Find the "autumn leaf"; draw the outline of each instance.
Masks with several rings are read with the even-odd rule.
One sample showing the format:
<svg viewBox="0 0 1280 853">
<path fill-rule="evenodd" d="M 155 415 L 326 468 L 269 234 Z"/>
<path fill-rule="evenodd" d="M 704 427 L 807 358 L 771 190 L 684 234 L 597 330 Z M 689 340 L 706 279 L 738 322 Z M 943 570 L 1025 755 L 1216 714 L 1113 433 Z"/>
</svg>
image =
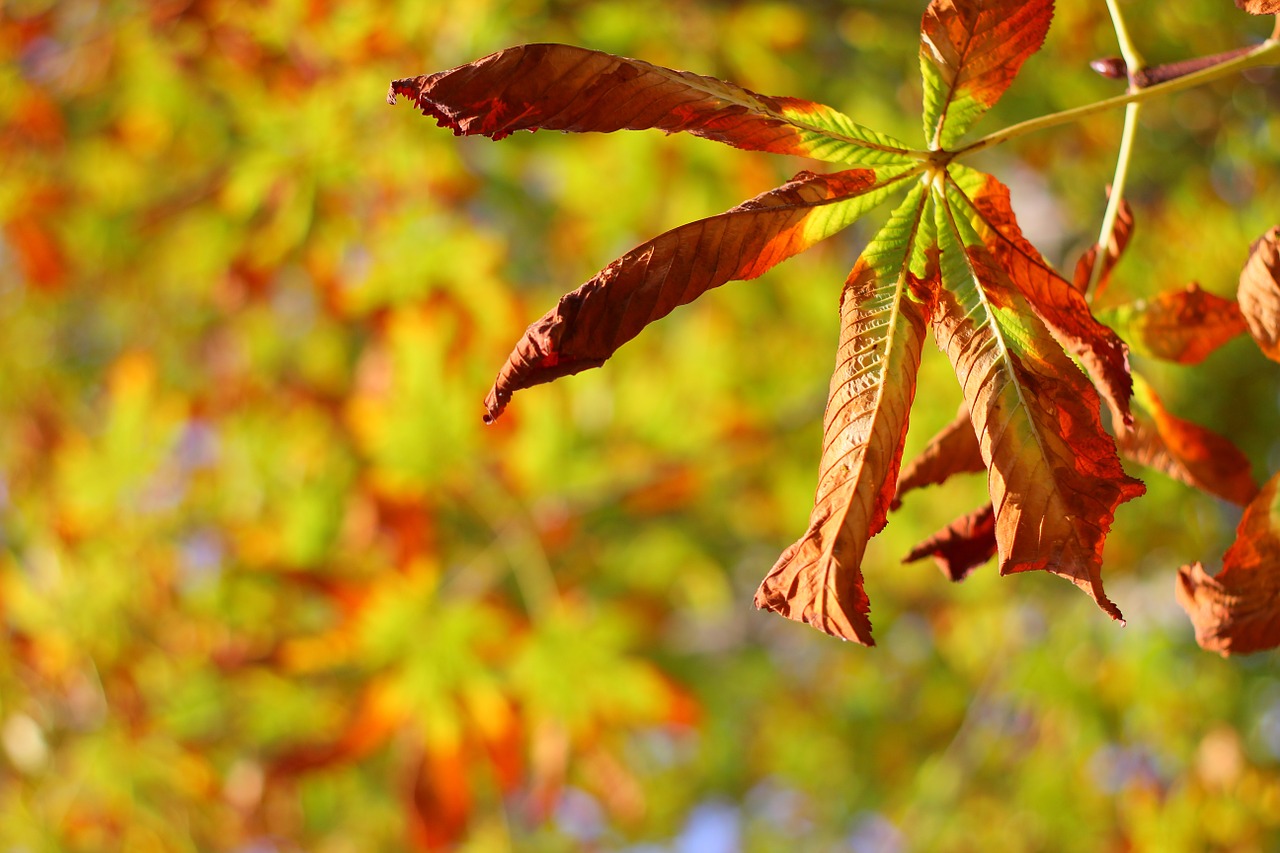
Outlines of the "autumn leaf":
<svg viewBox="0 0 1280 853">
<path fill-rule="evenodd" d="M 393 81 L 387 98 L 392 104 L 398 95 L 408 97 L 425 113 L 460 135 L 484 135 L 496 140 L 519 130 L 547 129 L 578 132 L 606 132 L 655 128 L 671 133 L 682 131 L 744 149 L 803 156 L 835 162 L 870 165 L 901 160 L 908 150 L 902 143 L 864 128 L 830 107 L 795 98 L 763 96 L 726 81 L 573 46 L 554 44 L 533 44 L 511 47 L 449 71 Z"/>
<path fill-rule="evenodd" d="M 1280 225 L 1271 229 L 1252 245 L 1249 258 L 1241 274 L 1238 293 L 1239 304 L 1252 336 L 1266 355 L 1273 360 L 1280 361 Z"/>
<path fill-rule="evenodd" d="M 1176 591 L 1178 600 L 1190 617 L 1195 628 L 1196 640 L 1204 648 L 1224 655 L 1251 653 L 1280 646 L 1280 474 L 1276 474 L 1246 509 L 1237 530 L 1236 540 L 1225 554 L 1222 571 L 1211 577 L 1199 562 L 1181 568 L 1178 573 Z"/>
<path fill-rule="evenodd" d="M 1053 14 L 1053 0 L 932 0 L 923 15 L 921 38 L 920 62 L 924 85 L 924 127 L 930 150 L 948 149 L 1004 94 L 1025 61 L 1042 46 Z"/>
<path fill-rule="evenodd" d="M 989 472 L 989 488 L 995 510 L 996 534 L 1002 574 L 1041 569 L 1069 578 L 1092 596 L 1106 612 L 1119 620 L 1120 610 L 1103 593 L 1100 571 L 1103 545 L 1117 505 L 1143 493 L 1143 485 L 1123 474 L 1113 441 L 1100 424 L 1097 393 L 1056 344 L 968 220 L 953 211 L 965 202 L 963 193 L 953 183 L 944 190 L 936 187 L 941 276 L 931 320 L 939 346 L 947 353 L 960 380 Z"/>
<path fill-rule="evenodd" d="M 1122 454 L 1140 464 L 1150 467 L 1187 484 L 1242 506 L 1250 502 L 1259 491 L 1249 460 L 1230 440 L 1204 427 L 1170 414 L 1152 388 L 1139 376 L 1135 374 L 1135 424 L 1133 429 L 1117 436 L 1117 443 Z"/>
<path fill-rule="evenodd" d="M 955 418 L 940 430 L 917 456 L 902 468 L 899 474 L 892 509 L 898 508 L 907 492 L 922 487 L 941 484 L 955 474 L 984 471 L 985 466 L 967 407 L 962 404 Z"/>
<path fill-rule="evenodd" d="M 1151 299 L 1132 302 L 1101 312 L 1101 318 L 1120 333 L 1134 351 L 1142 355 L 1183 364 L 1197 364 L 1222 345 L 1248 328 L 1237 302 L 1204 291 L 1194 281 L 1184 289 L 1165 293 Z"/>
<path fill-rule="evenodd" d="M 801 172 L 785 185 L 761 195 L 725 213 L 677 228 L 633 249 L 576 290 L 562 297 L 558 305 L 526 331 L 500 372 L 485 402 L 485 422 L 492 422 L 501 414 L 515 391 L 598 366 L 646 326 L 715 287 L 732 280 L 749 280 L 845 227 L 885 197 L 885 191 L 904 175 L 881 181 L 873 170 L 859 169 L 823 175 Z"/>
<path fill-rule="evenodd" d="M 954 188 L 965 203 L 959 208 L 972 210 L 974 226 L 1009 278 L 1062 345 L 1078 358 L 1089 372 L 1117 420 L 1126 425 L 1130 420 L 1128 401 L 1132 390 L 1127 346 L 1113 330 L 1095 319 L 1084 296 L 1053 270 L 1031 243 L 1023 236 L 1013 212 L 1008 188 L 993 177 L 964 167 L 953 167 Z"/>
<path fill-rule="evenodd" d="M 945 528 L 912 548 L 903 559 L 904 563 L 914 562 L 928 556 L 933 556 L 943 574 L 953 581 L 961 581 L 975 569 L 987 562 L 997 551 L 994 508 L 990 503 L 981 508 L 955 520 Z"/>
<path fill-rule="evenodd" d="M 815 504 L 806 533 L 782 554 L 757 591 L 755 605 L 806 623 L 835 636 L 874 646 L 861 568 L 866 542 L 884 527 L 903 447 L 925 330 L 923 307 L 910 296 L 912 248 L 929 204 L 923 186 L 914 188 L 858 260 L 848 278 L 841 300 L 841 334 L 825 417 L 821 470 Z"/>
<path fill-rule="evenodd" d="M 1255 15 L 1280 14 L 1280 0 L 1235 0 L 1235 4 L 1238 8 Z"/>
</svg>

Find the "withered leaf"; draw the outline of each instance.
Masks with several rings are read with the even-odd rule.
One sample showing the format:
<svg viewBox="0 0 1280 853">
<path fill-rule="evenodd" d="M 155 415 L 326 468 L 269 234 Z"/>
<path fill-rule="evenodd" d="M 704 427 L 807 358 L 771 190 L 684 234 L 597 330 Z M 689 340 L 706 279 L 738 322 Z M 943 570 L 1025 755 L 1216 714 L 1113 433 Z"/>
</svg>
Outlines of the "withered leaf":
<svg viewBox="0 0 1280 853">
<path fill-rule="evenodd" d="M 1135 376 L 1135 428 L 1117 436 L 1117 443 L 1122 454 L 1140 464 L 1150 467 L 1192 486 L 1241 506 L 1248 504 L 1258 494 L 1258 485 L 1253 476 L 1251 463 L 1235 444 L 1218 433 L 1170 414 L 1152 388 L 1139 376 Z"/>
<path fill-rule="evenodd" d="M 1235 4 L 1238 8 L 1255 15 L 1280 14 L 1280 0 L 1235 0 Z"/>
<path fill-rule="evenodd" d="M 1101 428 L 1097 393 L 1052 339 L 969 221 L 952 211 L 964 199 L 953 184 L 937 203 L 939 242 L 942 250 L 941 282 L 931 320 L 939 346 L 948 354 L 962 386 L 988 470 L 1002 574 L 1040 569 L 1066 577 L 1088 592 L 1105 612 L 1120 620 L 1120 611 L 1102 592 L 1101 554 L 1116 506 L 1144 492 L 1143 484 L 1123 474 L 1112 438 Z"/>
<path fill-rule="evenodd" d="M 938 432 L 915 458 L 901 468 L 898 479 L 892 509 L 897 509 L 906 493 L 914 489 L 943 483 L 954 474 L 985 471 L 981 452 L 967 408 L 962 403 L 955 418 Z"/>
<path fill-rule="evenodd" d="M 988 249 L 998 261 L 1002 269 L 1063 346 L 1080 360 L 1092 377 L 1116 419 L 1125 425 L 1130 421 L 1129 400 L 1132 390 L 1127 346 L 1113 330 L 1096 319 L 1083 295 L 1051 268 L 1048 263 L 1022 233 L 1013 212 L 1008 188 L 995 178 L 963 167 L 953 167 L 952 173 L 957 179 L 953 186 L 975 214 L 974 224 Z"/>
<path fill-rule="evenodd" d="M 725 213 L 676 228 L 631 250 L 577 289 L 563 296 L 556 307 L 528 328 L 502 368 L 484 403 L 486 423 L 501 415 L 513 392 L 602 365 L 616 350 L 652 322 L 727 281 L 751 279 L 841 229 L 885 196 L 874 171 L 860 169 L 820 175 L 802 171 L 786 184 L 746 202 Z"/>
<path fill-rule="evenodd" d="M 949 149 L 980 116 L 997 102 L 1010 85 L 1024 62 L 1042 46 L 1052 18 L 1054 0 L 931 0 L 922 18 L 920 62 L 924 84 L 924 126 L 930 149 Z"/>
<path fill-rule="evenodd" d="M 1262 350 L 1270 358 L 1280 362 L 1280 225 L 1269 230 L 1252 246 L 1249 258 L 1241 274 L 1238 293 L 1239 304 L 1251 334 Z"/>
<path fill-rule="evenodd" d="M 1224 556 L 1223 571 L 1211 577 L 1199 562 L 1181 568 L 1178 573 L 1176 592 L 1178 600 L 1190 617 L 1195 629 L 1197 642 L 1204 648 L 1224 655 L 1251 653 L 1280 646 L 1280 473 L 1272 477 L 1246 509 L 1237 530 L 1236 540 Z"/>
<path fill-rule="evenodd" d="M 744 149 L 812 157 L 836 162 L 869 164 L 898 161 L 908 149 L 902 143 L 864 128 L 831 107 L 795 98 L 764 96 L 726 81 L 578 47 L 559 44 L 531 44 L 512 47 L 444 72 L 393 81 L 387 99 L 393 104 L 397 96 L 409 97 L 422 111 L 459 135 L 482 135 L 499 140 L 518 130 L 549 129 L 576 132 L 607 132 L 656 128 L 670 133 L 682 131 Z"/>
<path fill-rule="evenodd" d="M 1185 289 L 1162 294 L 1152 299 L 1133 302 L 1101 312 L 1102 319 L 1117 330 L 1138 354 L 1184 364 L 1197 364 L 1218 348 L 1248 328 L 1237 302 L 1204 291 L 1193 281 Z"/>
<path fill-rule="evenodd" d="M 912 548 L 903 560 L 904 564 L 914 562 L 928 556 L 933 556 L 943 574 L 953 581 L 960 581 L 989 560 L 997 553 L 996 529 L 994 508 L 990 503 L 953 521 L 945 528 Z"/>
<path fill-rule="evenodd" d="M 924 187 L 916 186 L 858 260 L 848 278 L 841 300 L 841 334 L 824 422 L 824 435 L 818 490 L 806 533 L 785 551 L 759 587 L 755 600 L 757 608 L 769 609 L 843 639 L 874 646 L 861 567 L 867 540 L 883 529 L 902 453 L 925 330 L 924 309 L 910 295 L 909 269 L 913 243 L 928 205 Z"/>
</svg>

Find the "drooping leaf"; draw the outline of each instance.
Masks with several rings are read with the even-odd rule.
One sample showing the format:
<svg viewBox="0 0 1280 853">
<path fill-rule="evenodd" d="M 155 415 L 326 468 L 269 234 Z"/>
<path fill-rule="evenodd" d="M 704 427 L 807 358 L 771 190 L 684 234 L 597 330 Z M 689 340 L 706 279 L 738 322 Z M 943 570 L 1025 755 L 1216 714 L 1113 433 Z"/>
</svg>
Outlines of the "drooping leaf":
<svg viewBox="0 0 1280 853">
<path fill-rule="evenodd" d="M 913 247 L 920 222 L 928 213 L 928 198 L 922 186 L 914 188 L 858 260 L 848 278 L 841 300 L 841 334 L 824 422 L 824 439 L 815 504 L 806 533 L 785 551 L 759 587 L 754 603 L 843 639 L 874 645 L 860 566 L 868 539 L 883 529 L 902 453 L 925 329 L 924 308 L 911 296 Z"/>
<path fill-rule="evenodd" d="M 1134 350 L 1142 355 L 1185 364 L 1197 364 L 1222 345 L 1248 328 L 1237 302 L 1203 291 L 1194 281 L 1183 290 L 1167 292 L 1149 300 L 1139 300 L 1101 312 L 1101 319 L 1116 329 Z"/>
<path fill-rule="evenodd" d="M 1252 14 L 1257 15 L 1280 14 L 1280 0 L 1235 0 L 1235 5 L 1239 8 Z"/>
<path fill-rule="evenodd" d="M 1227 655 L 1255 652 L 1280 646 L 1280 474 L 1276 474 L 1263 488 L 1246 509 L 1239 525 L 1236 539 L 1224 556 L 1223 571 L 1211 577 L 1200 562 L 1179 569 L 1176 589 L 1177 598 L 1190 617 L 1195 629 L 1197 642 L 1205 649 Z"/>
<path fill-rule="evenodd" d="M 983 112 L 996 103 L 1010 85 L 1024 62 L 1042 46 L 1053 15 L 1053 0 L 932 0 L 922 16 L 920 62 L 924 84 L 924 129 L 930 150 L 950 149 Z"/>
<path fill-rule="evenodd" d="M 954 474 L 984 471 L 985 467 L 979 446 L 967 408 L 962 404 L 955 418 L 938 432 L 915 458 L 901 468 L 898 479 L 892 508 L 897 510 L 906 493 L 914 489 L 943 483 Z"/>
<path fill-rule="evenodd" d="M 1020 230 L 1013 212 L 1008 188 L 995 178 L 963 167 L 953 167 L 951 172 L 957 179 L 951 186 L 966 203 L 959 207 L 973 210 L 976 216 L 975 227 L 999 265 L 1064 347 L 1079 359 L 1091 376 L 1118 421 L 1126 424 L 1130 421 L 1129 400 L 1132 389 L 1126 345 L 1113 330 L 1096 319 L 1083 295 L 1055 272 Z"/>
<path fill-rule="evenodd" d="M 1145 491 L 1141 483 L 1123 474 L 1112 438 L 1102 429 L 1096 392 L 1052 338 L 966 218 L 955 215 L 954 207 L 965 202 L 954 185 L 946 194 L 936 188 L 942 279 L 931 320 L 939 346 L 947 353 L 960 380 L 989 473 L 989 488 L 995 511 L 996 536 L 1002 574 L 1042 569 L 1068 578 L 1090 594 L 1105 611 L 1119 620 L 1120 612 L 1103 591 L 1100 571 L 1103 546 L 1117 506 Z"/>
<path fill-rule="evenodd" d="M 1093 295 L 1094 299 L 1101 294 L 1109 282 L 1111 273 L 1123 254 L 1132 236 L 1134 224 L 1133 212 L 1127 200 L 1121 199 L 1118 212 L 1102 262 L 1102 267 Z M 1098 248 L 1096 244 L 1087 250 L 1077 263 L 1073 276 L 1073 287 L 1081 293 L 1087 295 L 1094 265 L 1097 261 Z"/>
<path fill-rule="evenodd" d="M 1188 484 L 1241 506 L 1247 505 L 1259 490 L 1249 460 L 1230 440 L 1213 431 L 1170 414 L 1154 391 L 1139 375 L 1135 375 L 1135 428 L 1116 436 L 1119 449 L 1126 457 Z"/>
<path fill-rule="evenodd" d="M 387 99 L 393 104 L 398 94 L 412 99 L 422 111 L 459 135 L 484 135 L 498 140 L 518 130 L 548 129 L 578 132 L 657 128 L 670 133 L 683 131 L 744 149 L 805 156 L 842 163 L 870 164 L 908 162 L 906 145 L 862 127 L 831 107 L 795 98 L 765 96 L 721 80 L 583 48 L 558 44 L 531 44 L 512 47 L 450 70 L 392 82 Z"/>
<path fill-rule="evenodd" d="M 945 528 L 912 548 L 903 560 L 904 564 L 914 562 L 928 556 L 933 556 L 943 574 L 953 581 L 961 581 L 975 569 L 990 560 L 997 552 L 994 510 L 992 504 L 985 504 L 982 508 L 956 519 Z"/>
<path fill-rule="evenodd" d="M 1241 274 L 1238 295 L 1239 304 L 1252 336 L 1266 355 L 1273 360 L 1280 361 L 1280 225 L 1271 229 L 1252 246 L 1249 258 Z"/>
<path fill-rule="evenodd" d="M 645 326 L 727 281 L 757 278 L 773 266 L 841 230 L 884 198 L 896 178 L 879 182 L 873 170 L 861 169 L 820 175 L 802 171 L 789 182 L 721 214 L 676 228 L 631 250 L 574 291 L 561 298 L 557 306 L 528 328 L 506 361 L 485 401 L 486 423 L 502 414 L 513 392 L 601 365 L 622 345 L 636 336 Z"/>
</svg>

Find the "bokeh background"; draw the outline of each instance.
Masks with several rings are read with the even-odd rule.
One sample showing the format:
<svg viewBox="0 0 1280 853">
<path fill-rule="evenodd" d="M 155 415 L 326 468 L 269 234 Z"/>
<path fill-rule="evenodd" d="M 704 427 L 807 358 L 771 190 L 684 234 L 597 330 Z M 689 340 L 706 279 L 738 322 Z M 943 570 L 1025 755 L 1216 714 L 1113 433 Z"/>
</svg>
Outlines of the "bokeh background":
<svg viewBox="0 0 1280 853">
<path fill-rule="evenodd" d="M 1068 583 L 1046 575 L 998 579 L 991 565 L 952 585 L 928 563 L 899 564 L 908 546 L 982 501 L 981 477 L 914 494 L 870 549 L 865 566 L 879 648 L 850 646 L 750 606 L 756 583 L 808 521 L 843 277 L 883 212 L 754 282 L 730 284 L 655 325 L 602 369 L 522 393 L 499 425 L 482 427 L 480 399 L 522 328 L 615 256 L 661 230 L 723 210 L 813 165 L 658 133 L 461 140 L 384 94 L 391 79 L 444 69 L 521 41 L 564 41 L 731 79 L 761 92 L 820 100 L 907 141 L 920 140 L 917 29 L 924 3 L 478 0 L 161 0 L 151 3 L 9 0 L 0 5 L 0 842 L 5 851 L 570 851 L 1265 850 L 1280 846 L 1280 674 L 1273 654 L 1226 661 L 1200 651 L 1172 593 L 1176 567 L 1199 558 L 1213 565 L 1231 539 L 1239 510 L 1149 473 L 1150 496 L 1122 507 L 1107 552 L 1107 588 L 1130 620 L 1122 629 Z M 1230 296 L 1251 241 L 1280 219 L 1280 82 L 1263 71 L 1155 103 L 1146 111 L 1130 190 L 1139 230 L 1105 300 L 1120 302 L 1187 284 Z M 1025 230 L 1066 269 L 1096 235 L 1121 122 L 1115 113 L 1030 136 L 980 158 L 1010 185 Z M 1280 469 L 1280 370 L 1240 339 L 1195 368 L 1142 365 L 1172 410 L 1232 435 L 1263 474 Z M 976 132 L 1119 92 L 1086 64 L 1117 51 L 1103 2 L 1062 0 L 1047 46 Z M 1156 63 L 1255 42 L 1271 27 L 1221 0 L 1124 2 L 1139 46 Z M 919 387 L 908 454 L 953 416 L 961 395 L 945 359 L 930 346 Z"/>
</svg>

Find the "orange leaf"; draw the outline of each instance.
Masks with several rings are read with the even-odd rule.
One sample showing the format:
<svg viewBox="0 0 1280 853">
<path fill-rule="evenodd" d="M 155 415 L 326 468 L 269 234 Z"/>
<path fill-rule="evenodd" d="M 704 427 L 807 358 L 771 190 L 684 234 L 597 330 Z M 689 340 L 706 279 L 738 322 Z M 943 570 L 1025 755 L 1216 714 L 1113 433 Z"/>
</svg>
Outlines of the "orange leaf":
<svg viewBox="0 0 1280 853">
<path fill-rule="evenodd" d="M 1241 9 L 1255 15 L 1280 14 L 1280 0 L 1235 0 L 1235 5 Z"/>
<path fill-rule="evenodd" d="M 924 85 L 924 113 L 925 133 L 931 149 L 949 149 L 981 114 L 997 102 L 1010 85 L 1024 62 L 1042 46 L 1053 15 L 1053 0 L 931 0 L 922 19 L 920 61 Z"/>
<path fill-rule="evenodd" d="M 983 507 L 953 521 L 945 528 L 914 547 L 903 559 L 904 563 L 914 562 L 927 556 L 933 556 L 942 572 L 953 581 L 961 581 L 976 568 L 987 562 L 997 551 L 994 508 L 990 503 Z"/>
<path fill-rule="evenodd" d="M 1242 506 L 1248 504 L 1259 491 L 1249 460 L 1230 440 L 1204 427 L 1171 415 L 1151 388 L 1139 378 L 1136 384 L 1136 397 L 1140 407 L 1133 430 L 1116 438 L 1120 451 L 1131 459 L 1190 485 Z"/>
<path fill-rule="evenodd" d="M 896 492 L 892 508 L 897 509 L 906 493 L 914 489 L 943 483 L 953 474 L 985 471 L 981 452 L 967 408 L 962 404 L 955 418 L 933 437 L 920 454 L 902 468 L 897 481 Z"/>
<path fill-rule="evenodd" d="M 841 162 L 877 163 L 893 160 L 907 150 L 902 144 L 860 126 L 830 107 L 795 98 L 763 96 L 726 81 L 573 46 L 554 44 L 533 44 L 511 47 L 449 71 L 393 81 L 387 98 L 392 104 L 398 95 L 410 98 L 425 113 L 460 135 L 484 135 L 496 140 L 519 130 L 550 129 L 577 132 L 607 132 L 656 128 L 670 133 L 682 131 L 744 149 L 805 156 Z"/>
<path fill-rule="evenodd" d="M 1131 346 L 1140 354 L 1184 364 L 1197 364 L 1218 348 L 1248 328 L 1237 302 L 1203 291 L 1194 281 L 1183 290 L 1167 292 L 1149 300 L 1141 300 L 1114 308 L 1104 313 L 1109 323 L 1118 327 Z"/>
<path fill-rule="evenodd" d="M 1114 444 L 1100 424 L 1097 393 L 1051 338 L 967 220 L 953 216 L 949 192 L 938 205 L 942 277 L 931 320 L 939 346 L 948 354 L 962 386 L 989 473 L 989 490 L 995 510 L 996 534 L 1002 574 L 1040 569 L 1067 577 L 1091 595 L 1103 610 L 1120 620 L 1120 611 L 1104 594 L 1100 573 L 1103 545 L 1117 505 L 1143 493 L 1143 484 L 1124 475 Z"/>
<path fill-rule="evenodd" d="M 923 310 L 910 296 L 909 264 L 914 238 L 927 206 L 923 189 L 916 186 L 858 260 L 846 281 L 841 303 L 841 334 L 824 422 L 824 442 L 815 504 L 806 533 L 785 551 L 760 586 L 754 603 L 843 639 L 874 645 L 860 566 L 868 539 L 883 529 L 903 448 L 925 329 Z"/>
<path fill-rule="evenodd" d="M 826 175 L 801 172 L 789 182 L 721 214 L 674 229 L 631 250 L 574 291 L 561 298 L 557 307 L 529 327 L 501 370 L 485 402 L 487 423 L 501 415 L 513 392 L 601 365 L 622 345 L 636 336 L 645 326 L 727 281 L 752 279 L 852 222 L 863 210 L 882 199 L 873 170 L 849 170 Z"/>
<path fill-rule="evenodd" d="M 1280 225 L 1271 229 L 1252 245 L 1249 258 L 1241 274 L 1238 295 L 1240 307 L 1252 335 L 1265 354 L 1273 360 L 1280 361 Z"/>
<path fill-rule="evenodd" d="M 1239 525 L 1236 540 L 1224 555 L 1224 569 L 1216 576 L 1209 576 L 1200 562 L 1180 568 L 1176 588 L 1178 600 L 1190 617 L 1195 628 L 1197 642 L 1204 648 L 1224 655 L 1250 653 L 1280 646 L 1280 474 L 1276 474 L 1246 509 Z"/>
<path fill-rule="evenodd" d="M 955 167 L 955 171 L 967 185 L 983 181 L 970 196 L 959 183 L 953 185 L 972 207 L 978 219 L 977 227 L 986 245 L 1010 279 L 1066 349 L 1078 358 L 1093 378 L 1116 419 L 1126 424 L 1130 421 L 1129 400 L 1132 388 L 1128 359 L 1128 347 L 1113 330 L 1095 319 L 1084 296 L 1054 271 L 1021 232 L 1013 212 L 1008 188 L 994 177 Z"/>
</svg>

